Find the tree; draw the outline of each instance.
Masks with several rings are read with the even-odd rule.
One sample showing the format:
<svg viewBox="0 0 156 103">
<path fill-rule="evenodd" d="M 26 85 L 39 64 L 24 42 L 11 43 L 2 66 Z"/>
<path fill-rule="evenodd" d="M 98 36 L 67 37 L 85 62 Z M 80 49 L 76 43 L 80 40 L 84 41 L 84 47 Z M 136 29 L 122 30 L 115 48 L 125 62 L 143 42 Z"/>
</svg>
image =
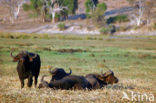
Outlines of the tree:
<svg viewBox="0 0 156 103">
<path fill-rule="evenodd" d="M 60 13 L 61 16 L 68 16 L 69 14 L 73 14 L 71 15 L 75 14 L 76 11 L 78 7 L 78 3 L 77 0 L 52 0 L 50 1 L 50 5 L 49 8 L 52 16 L 52 20 L 53 24 L 55 21 L 55 17 L 56 13 Z"/>
<path fill-rule="evenodd" d="M 42 16 L 42 21 L 45 22 L 45 16 L 47 15 L 44 15 L 48 12 L 46 6 L 45 5 L 45 1 L 49 1 L 47 0 L 30 0 L 30 4 L 25 4 L 23 5 L 23 9 L 26 11 L 32 11 L 34 16 L 36 14 L 38 16 Z"/>
<path fill-rule="evenodd" d="M 31 11 L 38 13 L 38 16 L 41 12 L 43 4 L 43 0 L 30 0 L 30 4 L 24 4 L 23 7 L 25 11 L 33 10 Z"/>
<path fill-rule="evenodd" d="M 69 9 L 66 7 L 61 5 L 64 5 L 58 2 L 60 1 L 55 1 L 51 0 L 51 4 L 49 8 L 50 8 L 50 10 L 52 17 L 52 22 L 55 23 L 55 19 L 56 13 L 61 13 L 59 12 L 66 10 L 64 9 Z M 56 7 L 55 5 L 56 3 Z"/>
<path fill-rule="evenodd" d="M 139 1 L 135 0 L 127 0 L 133 7 L 134 5 L 134 11 L 132 15 L 131 16 L 132 19 L 130 19 L 135 21 L 137 26 L 140 26 L 144 15 L 145 5 L 144 6 L 145 0 L 137 0 Z"/>
<path fill-rule="evenodd" d="M 95 10 L 98 3 L 98 0 L 86 0 L 85 2 L 86 14 L 89 15 L 90 14 Z"/>
<path fill-rule="evenodd" d="M 10 19 L 11 23 L 14 23 L 14 19 L 15 21 L 18 17 L 21 7 L 25 2 L 24 0 L 2 0 L 1 3 L 9 9 Z"/>
<path fill-rule="evenodd" d="M 25 5 L 26 8 L 32 8 L 30 9 L 24 9 L 27 10 L 33 10 L 39 14 L 37 15 L 42 15 L 42 21 L 45 22 L 46 20 L 46 15 L 49 15 L 50 14 L 52 18 L 52 22 L 54 23 L 55 21 L 56 13 L 61 14 L 61 16 L 64 16 L 66 14 L 68 17 L 68 14 L 75 14 L 75 12 L 78 7 L 78 5 L 77 0 L 31 0 L 31 4 L 29 5 Z"/>
<path fill-rule="evenodd" d="M 104 14 L 107 9 L 107 5 L 104 3 L 100 3 L 99 5 L 98 3 L 95 11 L 93 11 L 92 16 L 92 21 L 99 25 L 100 23 L 100 26 L 106 23 L 105 22 Z"/>
<path fill-rule="evenodd" d="M 133 21 L 136 22 L 136 25 L 139 26 L 143 23 L 141 22 L 144 21 L 146 19 L 147 24 L 151 24 L 150 23 L 152 16 L 153 15 L 155 14 L 154 9 L 154 8 L 156 5 L 156 0 L 127 0 L 133 7 L 134 5 L 134 11 L 132 15 L 131 16 L 131 21 L 135 20 Z"/>
<path fill-rule="evenodd" d="M 72 15 L 75 14 L 75 13 L 78 8 L 78 0 L 58 0 L 59 7 L 60 6 L 68 7 L 68 10 L 64 10 L 65 13 L 66 11 L 67 15 L 70 14 Z"/>
<path fill-rule="evenodd" d="M 156 6 L 156 1 L 154 0 L 147 0 L 145 3 L 145 11 L 144 16 L 147 22 L 147 25 L 151 23 L 152 16 L 154 15 L 156 11 L 154 11 L 154 7 Z"/>
</svg>

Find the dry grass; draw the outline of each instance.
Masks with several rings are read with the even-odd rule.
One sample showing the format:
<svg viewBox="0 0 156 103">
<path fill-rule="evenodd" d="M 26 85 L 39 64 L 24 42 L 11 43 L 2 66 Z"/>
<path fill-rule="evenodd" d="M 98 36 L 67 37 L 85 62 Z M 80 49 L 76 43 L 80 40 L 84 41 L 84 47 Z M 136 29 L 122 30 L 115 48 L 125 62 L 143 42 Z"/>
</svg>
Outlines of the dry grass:
<svg viewBox="0 0 156 103">
<path fill-rule="evenodd" d="M 156 96 L 156 93 L 154 91 L 156 89 L 154 89 L 143 87 L 141 86 L 144 85 L 145 87 L 144 81 L 140 80 L 122 80 L 118 85 L 110 86 L 109 86 L 106 88 L 95 90 L 90 91 L 88 90 L 59 90 L 45 89 L 29 88 L 20 89 L 20 85 L 19 81 L 17 77 L 11 77 L 5 76 L 1 78 L 0 79 L 0 85 L 1 83 L 0 90 L 0 103 L 24 103 L 22 102 L 29 103 L 54 103 L 52 102 L 61 103 L 90 103 L 94 102 L 99 103 L 107 102 L 105 103 L 120 102 L 132 102 L 130 101 L 124 100 L 122 99 L 123 95 L 123 91 L 128 93 L 131 91 L 133 91 L 141 93 L 149 93 L 149 91 L 152 91 L 152 93 L 155 93 L 154 95 Z M 146 83 L 152 84 L 151 83 L 147 81 Z M 3 81 L 4 79 L 5 81 L 5 82 Z"/>
</svg>

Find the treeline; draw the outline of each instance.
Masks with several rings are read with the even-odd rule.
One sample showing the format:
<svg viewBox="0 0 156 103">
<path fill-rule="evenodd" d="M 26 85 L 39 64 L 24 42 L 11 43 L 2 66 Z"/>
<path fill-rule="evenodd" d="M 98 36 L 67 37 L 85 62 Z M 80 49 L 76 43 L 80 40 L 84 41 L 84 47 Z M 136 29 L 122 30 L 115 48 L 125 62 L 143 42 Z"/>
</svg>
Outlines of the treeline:
<svg viewBox="0 0 156 103">
<path fill-rule="evenodd" d="M 30 0 L 30 4 L 24 4 L 23 7 L 25 11 L 31 11 L 29 10 L 33 11 L 34 15 L 41 16 L 42 16 L 42 21 L 44 22 L 48 20 L 46 19 L 51 19 L 53 23 L 54 21 L 55 23 L 55 19 L 60 19 L 60 17 L 62 17 L 67 18 L 69 14 L 70 15 L 74 15 L 76 11 L 78 8 L 78 0 Z"/>
<path fill-rule="evenodd" d="M 150 28 L 156 28 L 156 19 L 155 21 L 156 13 L 156 0 L 126 0 L 133 9 L 130 14 L 120 14 L 116 16 L 105 18 L 104 14 L 107 9 L 107 5 L 103 2 L 99 2 L 99 0 L 85 0 L 84 3 L 85 8 L 84 9 L 87 19 L 91 21 L 93 25 L 94 25 L 98 28 L 100 28 L 100 31 L 105 34 L 107 33 L 111 33 L 116 32 L 117 29 L 122 31 L 123 30 L 127 30 L 130 28 L 139 28 L 143 25 L 154 25 L 154 26 Z M 29 11 L 30 15 L 34 17 L 40 17 L 42 20 L 42 22 L 50 22 L 55 23 L 56 21 L 65 20 L 67 19 L 69 15 L 75 15 L 77 10 L 78 10 L 79 6 L 78 0 L 32 0 L 28 3 L 24 0 L 1 0 L 1 4 L 2 2 L 9 10 L 11 24 L 12 23 L 17 19 L 20 12 L 20 9 L 22 6 L 25 11 Z M 116 28 L 114 24 L 117 23 L 121 23 L 124 22 L 129 22 L 130 26 L 128 25 L 121 27 L 120 28 L 120 29 Z M 65 25 L 59 25 L 61 29 L 64 29 Z"/>
<path fill-rule="evenodd" d="M 24 4 L 23 7 L 25 11 L 33 11 L 33 14 L 38 16 L 42 16 L 42 21 L 44 22 L 49 20 L 50 18 L 53 23 L 55 22 L 55 21 L 60 19 L 61 18 L 65 19 L 70 15 L 75 15 L 76 11 L 79 7 L 78 0 L 30 0 L 30 4 Z M 99 2 L 98 0 L 86 0 L 84 6 L 85 4 L 85 6 L 87 17 L 90 17 L 93 12 L 95 11 L 97 6 Z M 105 12 L 106 5 L 103 3 L 105 7 L 104 6 L 104 10 Z"/>
</svg>

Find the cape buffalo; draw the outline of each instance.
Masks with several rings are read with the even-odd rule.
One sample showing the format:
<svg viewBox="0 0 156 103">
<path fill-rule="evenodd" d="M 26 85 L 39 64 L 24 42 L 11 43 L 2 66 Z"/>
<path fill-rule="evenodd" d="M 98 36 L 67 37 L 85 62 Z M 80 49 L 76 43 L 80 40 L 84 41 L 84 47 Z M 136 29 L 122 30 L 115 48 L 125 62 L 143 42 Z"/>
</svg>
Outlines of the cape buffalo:
<svg viewBox="0 0 156 103">
<path fill-rule="evenodd" d="M 41 88 L 48 88 L 49 87 L 49 83 L 43 79 L 47 76 L 45 75 L 43 75 L 40 82 L 42 83 L 40 83 L 38 88 L 40 89 Z"/>
<path fill-rule="evenodd" d="M 40 71 L 41 61 L 40 62 L 40 57 L 39 55 L 34 53 L 30 53 L 26 51 L 22 51 L 19 53 L 15 56 L 14 57 L 11 51 L 11 57 L 13 58 L 13 62 L 18 62 L 17 66 L 17 70 L 21 84 L 21 88 L 25 87 L 24 86 L 24 80 L 27 79 L 28 79 L 28 81 L 27 86 L 30 87 L 32 86 L 33 79 L 33 75 L 35 79 L 35 86 L 36 88 L 38 76 Z"/>
<path fill-rule="evenodd" d="M 106 85 L 109 84 L 118 83 L 118 81 L 119 81 L 117 77 L 115 77 L 113 71 L 110 70 L 108 71 L 103 74 L 89 74 L 85 76 L 87 77 L 85 77 L 91 85 L 92 87 L 92 89 L 96 89 L 101 88 Z"/>
<path fill-rule="evenodd" d="M 72 71 L 71 68 L 69 74 L 68 72 L 67 74 L 63 68 L 55 68 L 55 69 L 51 71 L 51 69 L 49 69 L 49 71 L 52 76 L 51 81 L 59 80 L 67 76 L 71 75 Z"/>
<path fill-rule="evenodd" d="M 49 83 L 46 81 L 44 79 L 45 76 L 42 76 L 41 83 L 40 83 L 38 88 L 42 88 L 46 87 L 56 89 L 67 89 L 65 90 L 74 89 L 88 89 L 86 88 L 90 89 L 91 85 L 89 83 L 85 78 L 86 77 L 81 76 L 71 75 L 69 76 L 67 76 L 61 79 L 62 80 L 50 81 Z"/>
</svg>

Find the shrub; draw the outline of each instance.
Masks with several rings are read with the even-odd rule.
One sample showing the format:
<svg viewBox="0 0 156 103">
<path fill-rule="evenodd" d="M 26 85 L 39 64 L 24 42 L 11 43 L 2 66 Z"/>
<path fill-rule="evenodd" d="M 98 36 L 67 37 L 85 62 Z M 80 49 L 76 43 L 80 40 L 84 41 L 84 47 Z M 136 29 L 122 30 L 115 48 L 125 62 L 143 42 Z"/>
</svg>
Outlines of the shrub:
<svg viewBox="0 0 156 103">
<path fill-rule="evenodd" d="M 119 22 L 119 23 L 124 22 L 130 21 L 128 20 L 128 16 L 126 15 L 119 15 L 117 16 L 108 18 L 107 20 L 107 24 Z"/>
<path fill-rule="evenodd" d="M 103 27 L 100 29 L 100 33 L 103 34 L 112 34 L 116 32 L 116 27 L 114 25 L 110 25 L 108 26 Z"/>
<path fill-rule="evenodd" d="M 100 29 L 100 33 L 103 34 L 109 34 L 110 32 L 110 28 L 103 27 Z"/>
<path fill-rule="evenodd" d="M 58 28 L 61 30 L 65 30 L 66 28 L 65 23 L 60 23 L 59 25 L 58 23 Z"/>
<path fill-rule="evenodd" d="M 60 18 L 60 14 L 56 13 L 55 16 L 56 19 L 59 19 Z"/>
<path fill-rule="evenodd" d="M 55 22 L 61 21 L 60 20 L 60 14 L 56 13 L 55 16 Z"/>
</svg>

